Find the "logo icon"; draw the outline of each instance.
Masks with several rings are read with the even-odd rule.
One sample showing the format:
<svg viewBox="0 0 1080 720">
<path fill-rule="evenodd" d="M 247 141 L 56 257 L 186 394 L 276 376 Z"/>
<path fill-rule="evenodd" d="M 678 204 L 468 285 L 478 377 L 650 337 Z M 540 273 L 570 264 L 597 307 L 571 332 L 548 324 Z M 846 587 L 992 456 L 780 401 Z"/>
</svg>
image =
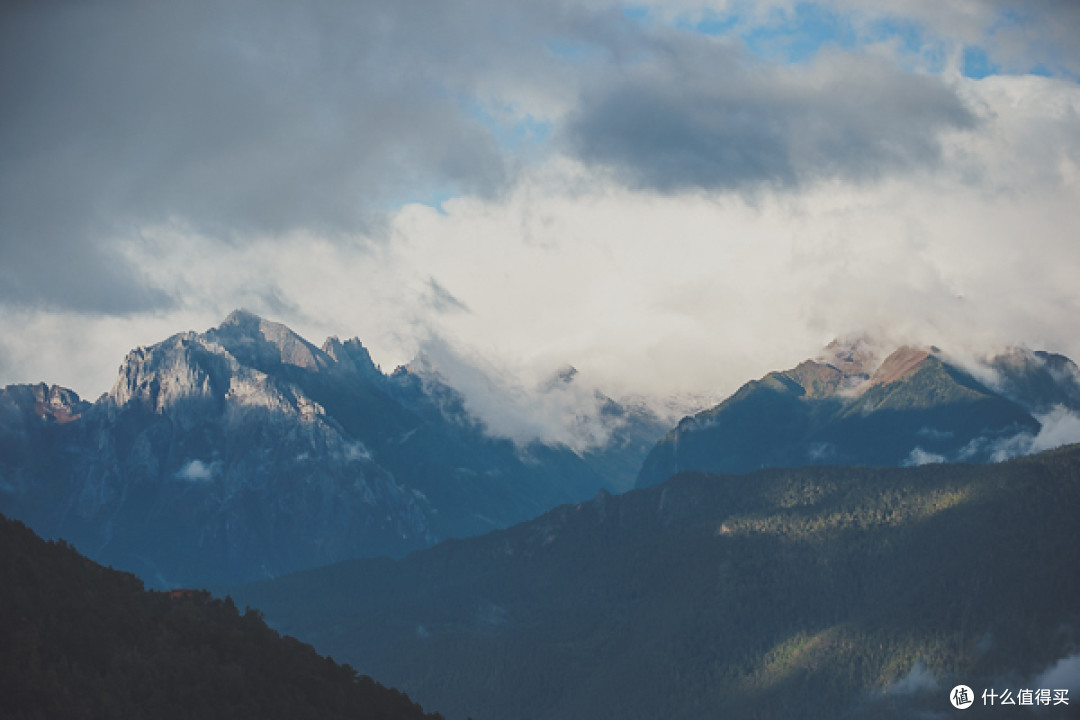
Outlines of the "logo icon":
<svg viewBox="0 0 1080 720">
<path fill-rule="evenodd" d="M 974 701 L 974 694 L 971 688 L 965 685 L 958 685 L 951 690 L 949 698 L 953 706 L 958 709 L 965 709 L 972 705 Z"/>
</svg>

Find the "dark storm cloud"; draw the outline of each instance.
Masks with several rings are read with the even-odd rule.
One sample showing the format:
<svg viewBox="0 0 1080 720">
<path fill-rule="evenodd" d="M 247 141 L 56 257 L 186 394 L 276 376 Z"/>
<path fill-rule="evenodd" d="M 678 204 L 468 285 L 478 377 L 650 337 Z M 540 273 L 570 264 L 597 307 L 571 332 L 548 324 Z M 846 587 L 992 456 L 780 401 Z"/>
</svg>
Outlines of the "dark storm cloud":
<svg viewBox="0 0 1080 720">
<path fill-rule="evenodd" d="M 170 223 L 225 243 L 303 228 L 329 237 L 378 229 L 382 217 L 404 202 L 451 194 L 498 196 L 528 159 L 514 157 L 498 112 L 551 122 L 561 148 L 592 164 L 612 168 L 629 184 L 663 190 L 793 186 L 818 177 L 860 179 L 934 163 L 940 130 L 971 126 L 973 118 L 945 85 L 864 57 L 852 64 L 822 61 L 807 71 L 746 66 L 738 52 L 695 35 L 636 22 L 614 5 L 567 2 L 523 4 L 478 0 L 466 3 L 321 0 L 309 3 L 193 0 L 183 3 L 116 1 L 5 4 L 0 13 L 0 305 L 44 306 L 107 313 L 141 311 L 181 301 L 157 291 L 122 252 L 148 224 Z"/>
<path fill-rule="evenodd" d="M 808 68 L 783 68 L 749 65 L 732 47 L 701 38 L 683 38 L 664 52 L 654 52 L 649 60 L 627 67 L 620 81 L 587 88 L 565 129 L 564 143 L 584 161 L 608 167 L 630 186 L 669 192 L 692 189 L 719 190 L 752 190 L 760 187 L 791 188 L 819 180 L 837 179 L 859 182 L 934 164 L 940 157 L 939 135 L 945 130 L 974 127 L 976 119 L 953 90 L 937 78 L 905 72 L 887 61 L 867 56 L 824 56 Z"/>
<path fill-rule="evenodd" d="M 108 312 L 148 308 L 168 301 L 146 286 L 114 246 L 113 238 L 130 239 L 145 223 L 180 222 L 191 229 L 225 238 L 304 227 L 330 233 L 369 229 L 380 213 L 399 203 L 445 189 L 491 195 L 507 179 L 503 158 L 490 130 L 469 114 L 478 62 L 487 61 L 480 43 L 467 41 L 476 24 L 440 3 L 205 3 L 94 2 L 9 4 L 0 23 L 0 294 L 0 301 L 61 306 Z M 513 43 L 520 29 L 507 22 L 497 42 Z"/>
</svg>

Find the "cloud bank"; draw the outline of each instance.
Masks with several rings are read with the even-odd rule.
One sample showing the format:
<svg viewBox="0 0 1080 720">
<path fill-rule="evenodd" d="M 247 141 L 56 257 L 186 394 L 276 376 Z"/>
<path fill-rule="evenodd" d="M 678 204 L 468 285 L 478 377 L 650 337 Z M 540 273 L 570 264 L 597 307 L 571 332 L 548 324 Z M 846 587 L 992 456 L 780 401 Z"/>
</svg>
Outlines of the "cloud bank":
<svg viewBox="0 0 1080 720">
<path fill-rule="evenodd" d="M 974 128 L 977 119 L 952 87 L 935 77 L 904 72 L 893 63 L 875 56 L 827 53 L 810 67 L 742 66 L 742 59 L 730 46 L 703 38 L 671 38 L 672 46 L 651 62 L 642 62 L 628 69 L 615 83 L 606 77 L 599 87 L 588 88 L 565 130 L 569 146 L 584 163 L 610 168 L 617 178 L 634 187 L 669 193 L 688 190 L 755 190 L 759 188 L 791 189 L 820 180 L 866 181 L 907 171 L 937 167 L 942 156 L 939 137 L 943 131 Z"/>
</svg>

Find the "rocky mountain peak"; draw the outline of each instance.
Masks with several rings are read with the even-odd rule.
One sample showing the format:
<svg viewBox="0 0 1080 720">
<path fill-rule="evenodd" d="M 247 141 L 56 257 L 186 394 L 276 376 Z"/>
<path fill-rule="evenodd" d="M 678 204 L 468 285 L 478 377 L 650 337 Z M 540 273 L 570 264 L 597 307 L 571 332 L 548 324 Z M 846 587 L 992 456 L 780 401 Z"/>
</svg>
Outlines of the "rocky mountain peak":
<svg viewBox="0 0 1080 720">
<path fill-rule="evenodd" d="M 35 400 L 34 411 L 36 416 L 44 422 L 54 422 L 62 424 L 73 421 L 78 419 L 89 404 L 81 400 L 75 391 L 56 385 L 48 386 L 43 382 L 33 387 Z"/>
<path fill-rule="evenodd" d="M 858 334 L 835 339 L 829 343 L 815 360 L 831 365 L 841 372 L 846 377 L 856 377 L 860 376 L 868 378 L 877 368 L 881 362 L 882 354 L 881 343 L 864 334 Z"/>
<path fill-rule="evenodd" d="M 231 313 L 221 325 L 206 332 L 204 337 L 219 344 L 244 364 L 264 371 L 268 371 L 282 365 L 290 365 L 310 370 L 323 370 L 334 364 L 331 357 L 282 324 L 265 320 L 247 310 L 236 310 Z"/>
<path fill-rule="evenodd" d="M 992 359 L 977 360 L 966 356 L 953 357 L 934 347 L 891 346 L 858 336 L 853 340 L 834 340 L 818 359 L 805 361 L 793 369 L 769 373 L 762 380 L 749 382 L 721 404 L 685 419 L 653 448 L 638 474 L 637 488 L 657 484 L 681 469 L 738 474 L 763 467 L 816 464 L 889 466 L 951 461 L 993 462 L 1066 437 L 1062 429 L 1037 442 L 1045 415 L 1063 428 L 1071 427 L 1062 418 L 1080 408 L 1080 369 L 1063 356 L 1012 349 Z"/>
<path fill-rule="evenodd" d="M 331 336 L 324 342 L 321 350 L 342 369 L 363 374 L 382 374 L 372 360 L 368 351 L 359 339 L 354 337 L 343 342 L 336 336 Z"/>
<path fill-rule="evenodd" d="M 39 383 L 26 385 L 13 385 L 0 389 L 0 432 L 21 431 L 32 423 L 43 424 L 65 424 L 79 419 L 83 413 L 89 408 L 90 404 L 80 399 L 76 392 L 60 386 Z"/>
<path fill-rule="evenodd" d="M 908 346 L 902 346 L 890 354 L 873 373 L 870 377 L 866 387 L 872 387 L 878 385 L 887 385 L 897 381 L 917 370 L 931 355 L 930 350 L 913 348 Z"/>
<path fill-rule="evenodd" d="M 326 339 L 320 349 L 334 360 L 338 364 L 346 366 L 351 366 L 351 361 L 346 352 L 343 344 L 337 336 L 331 336 Z"/>
<path fill-rule="evenodd" d="M 808 360 L 801 363 L 794 369 L 780 373 L 772 373 L 765 377 L 784 377 L 795 382 L 804 389 L 807 396 L 812 397 L 826 397 L 837 391 L 846 379 L 843 373 L 831 364 Z"/>
<path fill-rule="evenodd" d="M 261 317 L 254 313 L 242 308 L 238 308 L 229 313 L 229 314 L 222 323 L 222 326 L 230 325 L 237 326 L 257 327 L 264 321 Z"/>
<path fill-rule="evenodd" d="M 826 365 L 836 369 L 840 376 L 832 389 L 847 395 L 860 395 L 872 387 L 890 384 L 917 370 L 930 357 L 934 355 L 933 349 L 912 347 L 908 345 L 895 346 L 863 334 L 834 339 L 826 346 L 821 354 L 813 360 L 804 362 L 797 370 L 809 365 Z"/>
<path fill-rule="evenodd" d="M 207 347 L 202 338 L 193 332 L 176 334 L 156 345 L 141 347 L 129 352 L 121 365 L 117 379 L 108 396 L 115 406 L 123 407 L 135 400 L 151 411 L 157 412 L 182 400 L 201 398 L 205 400 L 224 392 L 223 388 L 216 393 L 215 386 L 226 385 L 231 357 Z"/>
</svg>

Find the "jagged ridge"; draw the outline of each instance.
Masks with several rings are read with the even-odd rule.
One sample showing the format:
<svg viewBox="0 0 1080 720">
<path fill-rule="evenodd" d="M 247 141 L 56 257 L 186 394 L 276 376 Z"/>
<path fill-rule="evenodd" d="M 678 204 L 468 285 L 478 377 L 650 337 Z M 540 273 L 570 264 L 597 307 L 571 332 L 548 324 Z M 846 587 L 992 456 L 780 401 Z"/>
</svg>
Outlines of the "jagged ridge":
<svg viewBox="0 0 1080 720">
<path fill-rule="evenodd" d="M 206 333 L 185 332 L 127 354 L 112 390 L 91 406 L 63 389 L 8 387 L 0 397 L 0 509 L 25 520 L 47 537 L 65 536 L 96 559 L 131 570 L 157 585 L 237 582 L 358 556 L 401 555 L 444 538 L 479 533 L 531 517 L 557 504 L 592 496 L 606 482 L 570 449 L 535 443 L 527 448 L 492 438 L 464 412 L 461 396 L 434 377 L 421 377 L 403 367 L 388 377 L 376 367 L 360 341 L 329 338 L 319 349 L 282 325 L 239 310 Z"/>
</svg>

